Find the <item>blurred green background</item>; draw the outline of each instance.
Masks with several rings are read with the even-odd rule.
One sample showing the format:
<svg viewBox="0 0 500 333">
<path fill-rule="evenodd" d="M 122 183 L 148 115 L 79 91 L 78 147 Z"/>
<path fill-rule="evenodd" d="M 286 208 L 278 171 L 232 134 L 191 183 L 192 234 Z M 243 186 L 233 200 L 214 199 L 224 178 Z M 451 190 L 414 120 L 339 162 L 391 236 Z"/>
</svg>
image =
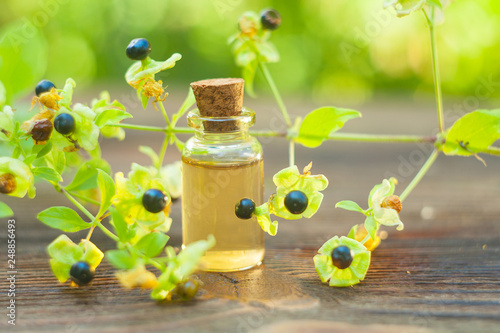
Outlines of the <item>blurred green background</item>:
<svg viewBox="0 0 500 333">
<path fill-rule="evenodd" d="M 169 87 L 184 88 L 192 81 L 212 77 L 239 76 L 239 70 L 234 64 L 227 38 L 235 32 L 238 16 L 246 10 L 258 11 L 267 7 L 276 8 L 283 15 L 283 24 L 271 37 L 281 53 L 281 62 L 269 66 L 282 93 L 311 98 L 316 103 L 355 105 L 366 102 L 380 94 L 393 93 L 417 96 L 433 92 L 428 33 L 423 15 L 419 13 L 403 18 L 397 18 L 392 10 L 383 10 L 383 0 L 294 0 L 288 1 L 244 0 L 143 0 L 3 0 L 0 15 L 0 79 L 8 92 L 9 100 L 31 94 L 36 83 L 43 78 L 51 79 L 61 88 L 66 77 L 72 77 L 82 86 L 110 84 L 126 86 L 123 76 L 131 62 L 125 55 L 125 49 L 130 40 L 137 37 L 145 37 L 151 42 L 153 50 L 151 56 L 157 60 L 164 60 L 174 52 L 182 53 L 183 58 L 174 69 L 158 75 Z M 437 29 L 444 92 L 449 95 L 475 95 L 482 80 L 494 80 L 499 77 L 500 27 L 500 0 L 456 0 L 446 11 L 446 22 Z M 262 78 L 257 78 L 257 88 L 266 89 Z M 496 89 L 487 97 L 500 97 L 500 89 Z"/>
</svg>

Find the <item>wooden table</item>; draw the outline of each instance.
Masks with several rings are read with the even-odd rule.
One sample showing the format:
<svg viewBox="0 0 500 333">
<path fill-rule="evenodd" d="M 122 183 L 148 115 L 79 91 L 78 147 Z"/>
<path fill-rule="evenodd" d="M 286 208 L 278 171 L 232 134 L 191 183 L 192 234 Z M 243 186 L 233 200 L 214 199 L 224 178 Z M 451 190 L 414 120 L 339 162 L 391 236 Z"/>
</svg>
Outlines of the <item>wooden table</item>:
<svg viewBox="0 0 500 333">
<path fill-rule="evenodd" d="M 325 174 L 331 180 L 322 208 L 311 220 L 281 221 L 278 236 L 268 238 L 264 265 L 247 271 L 230 273 L 196 273 L 203 285 L 196 299 L 183 303 L 157 303 L 149 299 L 148 291 L 121 289 L 114 277 L 114 270 L 103 260 L 92 286 L 78 289 L 59 284 L 51 273 L 44 247 L 60 233 L 43 225 L 35 219 L 36 213 L 51 205 L 72 205 L 47 186 L 41 186 L 35 200 L 4 200 L 14 207 L 17 228 L 16 331 L 31 332 L 144 332 L 148 331 L 179 332 L 356 332 L 500 332 L 500 159 L 486 156 L 487 168 L 474 159 L 440 157 L 427 176 L 405 202 L 401 216 L 406 228 L 401 232 L 388 228 L 389 236 L 373 254 L 372 264 L 365 281 L 355 287 L 331 288 L 321 283 L 315 271 L 312 257 L 325 241 L 335 235 L 345 235 L 353 224 L 363 222 L 357 214 L 334 209 L 336 201 L 350 199 L 365 205 L 370 188 L 390 174 L 399 178 L 398 194 L 408 184 L 422 162 L 418 157 L 427 155 L 429 147 L 412 144 L 382 144 L 329 142 L 315 150 L 297 149 L 297 163 L 302 166 L 314 160 L 313 172 Z M 364 118 L 347 126 L 345 130 L 375 133 L 431 134 L 435 120 L 431 105 L 413 105 L 409 111 L 404 102 L 389 101 L 363 107 Z M 103 152 L 112 162 L 114 170 L 128 171 L 131 160 L 146 164 L 148 159 L 136 152 L 136 145 L 147 143 L 159 148 L 162 136 L 129 131 L 125 142 L 103 141 Z M 280 139 L 264 143 L 267 193 L 272 194 L 271 175 L 287 164 L 286 144 Z M 170 244 L 179 246 L 181 242 L 180 217 L 180 201 L 173 205 L 173 225 Z M 277 110 L 253 102 L 260 118 L 257 127 L 265 128 Z M 104 249 L 112 249 L 115 245 L 96 231 L 93 241 Z M 159 114 L 149 111 L 148 116 L 133 121 L 151 124 Z M 15 331 L 2 313 L 1 332 Z M 2 292 L 8 287 L 6 270 L 2 269 L 0 276 Z M 296 114 L 314 107 L 306 104 L 297 106 Z M 6 228 L 4 223 L 0 233 L 4 245 L 6 238 Z M 170 152 L 167 159 L 174 161 L 179 154 Z M 76 242 L 84 234 L 69 234 Z M 2 263 L 6 263 L 6 251 L 3 244 Z M 134 111 L 137 117 L 143 110 Z"/>
</svg>

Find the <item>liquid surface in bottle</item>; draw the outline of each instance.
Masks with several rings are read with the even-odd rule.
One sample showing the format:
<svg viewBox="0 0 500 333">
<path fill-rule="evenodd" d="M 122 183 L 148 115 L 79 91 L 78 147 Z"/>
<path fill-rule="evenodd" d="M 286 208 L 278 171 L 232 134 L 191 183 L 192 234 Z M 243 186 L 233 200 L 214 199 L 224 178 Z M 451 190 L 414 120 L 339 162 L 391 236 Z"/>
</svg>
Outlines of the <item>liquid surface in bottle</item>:
<svg viewBox="0 0 500 333">
<path fill-rule="evenodd" d="M 247 269 L 261 263 L 264 253 L 264 234 L 255 217 L 245 220 L 237 218 L 235 214 L 235 204 L 243 198 L 249 198 L 255 201 L 256 206 L 261 204 L 263 200 L 263 160 L 258 160 L 246 163 L 223 165 L 197 161 L 183 157 L 182 162 L 183 191 L 182 196 L 182 206 L 183 246 L 199 240 L 206 239 L 209 234 L 213 234 L 216 240 L 216 245 L 206 253 L 202 259 L 201 268 L 205 270 L 218 271 L 231 271 Z"/>
</svg>

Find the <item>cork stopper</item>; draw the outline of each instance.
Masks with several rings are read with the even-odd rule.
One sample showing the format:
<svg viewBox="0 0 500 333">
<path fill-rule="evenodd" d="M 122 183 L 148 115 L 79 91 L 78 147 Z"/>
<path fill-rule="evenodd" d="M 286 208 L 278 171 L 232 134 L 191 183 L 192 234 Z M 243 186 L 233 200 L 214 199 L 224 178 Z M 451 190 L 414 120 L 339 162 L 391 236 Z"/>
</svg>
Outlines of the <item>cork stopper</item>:
<svg viewBox="0 0 500 333">
<path fill-rule="evenodd" d="M 192 88 L 196 99 L 197 106 L 201 116 L 210 117 L 228 117 L 241 115 L 243 107 L 244 80 L 240 78 L 223 78 L 219 79 L 211 79 L 199 81 L 191 83 Z M 204 129 L 207 131 L 233 131 L 238 130 L 237 121 L 204 121 Z"/>
</svg>

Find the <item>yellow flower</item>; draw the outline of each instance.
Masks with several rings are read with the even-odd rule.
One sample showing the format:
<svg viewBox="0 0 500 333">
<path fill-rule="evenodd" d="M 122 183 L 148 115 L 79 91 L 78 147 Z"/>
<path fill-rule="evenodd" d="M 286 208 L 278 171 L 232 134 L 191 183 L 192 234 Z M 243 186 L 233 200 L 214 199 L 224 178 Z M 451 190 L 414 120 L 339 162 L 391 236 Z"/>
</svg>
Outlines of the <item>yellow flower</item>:
<svg viewBox="0 0 500 333">
<path fill-rule="evenodd" d="M 322 282 L 329 282 L 329 286 L 342 287 L 351 286 L 356 284 L 363 280 L 369 268 L 371 257 L 371 252 L 367 250 L 365 246 L 353 239 L 342 236 L 342 237 L 335 236 L 324 243 L 322 247 L 318 250 L 318 254 L 314 257 L 315 268 Z M 335 249 L 342 246 L 349 249 L 351 253 L 351 260 L 352 260 L 346 268 L 340 268 L 334 265 L 332 258 L 332 254 Z"/>
<path fill-rule="evenodd" d="M 122 216 L 124 216 L 126 222 L 129 224 L 137 223 L 148 232 L 156 229 L 164 232 L 168 231 L 171 221 L 168 216 L 170 209 L 170 198 L 167 194 L 168 201 L 163 211 L 156 213 L 152 213 L 146 210 L 143 204 L 143 198 L 145 191 L 152 189 L 156 189 L 168 194 L 166 185 L 162 179 L 153 177 L 150 170 L 146 168 L 134 163 L 132 169 L 127 178 L 125 178 L 122 172 L 115 173 L 116 193 L 112 200 L 115 207 Z"/>
<path fill-rule="evenodd" d="M 152 289 L 156 287 L 158 283 L 156 276 L 152 272 L 148 271 L 142 263 L 136 265 L 133 269 L 125 271 L 120 271 L 116 273 L 116 276 L 122 286 L 130 289 L 135 288 L 148 289 Z"/>
<path fill-rule="evenodd" d="M 34 177 L 29 167 L 24 163 L 16 159 L 9 157 L 0 157 L 0 192 L 8 195 L 23 198 L 29 190 L 30 199 L 35 196 Z"/>
<path fill-rule="evenodd" d="M 325 189 L 328 185 L 328 179 L 323 175 L 311 175 L 310 172 L 311 164 L 310 164 L 304 168 L 304 174 L 300 174 L 297 166 L 288 167 L 280 171 L 274 175 L 273 180 L 277 188 L 277 192 L 273 195 L 269 212 L 277 216 L 287 219 L 299 219 L 303 217 L 310 218 L 316 213 L 320 206 L 323 198 L 323 194 L 319 192 Z M 307 207 L 302 213 L 296 214 L 292 214 L 285 205 L 285 198 L 291 191 L 301 191 L 307 198 Z"/>
<path fill-rule="evenodd" d="M 354 239 L 359 242 L 363 241 L 366 237 L 369 234 L 363 224 L 359 224 L 352 227 L 347 237 L 353 239 Z M 377 248 L 381 241 L 381 239 L 377 232 L 374 240 L 370 238 L 363 244 L 367 249 L 368 251 L 372 251 L 376 248 Z"/>
</svg>

